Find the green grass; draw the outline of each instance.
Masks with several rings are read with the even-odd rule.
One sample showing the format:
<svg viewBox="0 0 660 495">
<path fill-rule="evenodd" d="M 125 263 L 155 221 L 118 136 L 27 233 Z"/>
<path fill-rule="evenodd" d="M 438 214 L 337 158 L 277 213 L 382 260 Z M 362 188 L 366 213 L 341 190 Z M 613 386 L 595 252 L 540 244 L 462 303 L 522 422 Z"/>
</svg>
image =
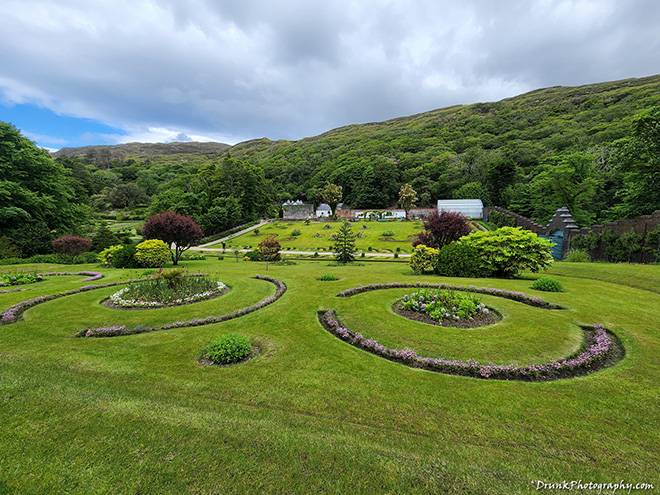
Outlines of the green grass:
<svg viewBox="0 0 660 495">
<path fill-rule="evenodd" d="M 340 290 L 368 283 L 425 280 L 505 288 L 540 295 L 529 289 L 529 280 L 454 279 L 412 275 L 405 263 L 365 263 L 360 266 L 328 266 L 328 262 L 302 262 L 287 266 L 235 261 L 231 258 L 185 263 L 192 269 L 209 273 L 233 287 L 224 297 L 185 306 L 145 311 L 117 311 L 98 304 L 117 287 L 56 299 L 28 310 L 20 323 L 0 327 L 0 493 L 530 493 L 532 480 L 643 481 L 659 484 L 657 473 L 660 424 L 657 406 L 660 378 L 659 294 L 624 285 L 632 279 L 647 290 L 657 282 L 657 266 L 635 266 L 636 274 L 614 280 L 596 280 L 621 269 L 617 265 L 585 264 L 572 278 L 572 265 L 558 263 L 552 270 L 567 290 L 563 293 L 541 293 L 544 299 L 567 306 L 567 310 L 547 311 L 500 298 L 482 297 L 505 316 L 499 324 L 466 330 L 437 327 L 408 320 L 391 312 L 391 303 L 407 290 L 374 291 L 349 298 L 335 297 Z M 570 353 L 580 344 L 576 323 L 602 323 L 617 333 L 626 347 L 626 357 L 615 366 L 581 378 L 539 383 L 487 381 L 416 370 L 373 356 L 336 339 L 318 324 L 316 310 L 333 308 L 350 327 L 398 346 L 409 345 L 420 352 L 504 362 L 538 362 Z M 276 303 L 247 316 L 219 324 L 104 339 L 78 339 L 71 336 L 82 327 L 113 323 L 146 324 L 226 312 L 255 302 L 274 291 L 272 284 L 250 278 L 259 272 L 283 280 L 290 290 Z M 196 361 L 204 345 L 227 333 L 240 333 L 259 345 L 262 353 L 245 363 L 225 368 L 202 366 Z M 0 309 L 33 296 L 80 286 L 82 277 L 53 277 L 16 293 L 0 294 Z M 108 277 L 95 283 L 134 277 L 143 271 L 101 269 Z M 315 279 L 328 272 L 341 280 L 323 284 Z M 59 269 L 54 265 L 25 267 L 41 271 Z"/>
<path fill-rule="evenodd" d="M 652 291 L 660 293 L 660 264 L 652 265 L 625 263 L 602 263 L 598 262 L 590 263 L 573 263 L 563 262 L 561 263 L 556 263 L 546 272 L 549 274 L 585 278 L 604 281 Z"/>
<path fill-rule="evenodd" d="M 260 241 L 270 235 L 276 235 L 284 250 L 289 249 L 303 251 L 332 251 L 334 244 L 332 237 L 340 227 L 341 222 L 311 222 L 307 224 L 301 221 L 277 221 L 259 228 L 258 234 L 252 231 L 230 240 L 226 244 L 227 249 L 256 248 Z M 423 224 L 418 221 L 400 221 L 378 222 L 362 221 L 351 223 L 354 232 L 360 236 L 356 241 L 357 250 L 367 252 L 370 246 L 374 252 L 395 252 L 398 247 L 402 253 L 410 253 L 412 249 L 411 241 L 416 234 L 423 230 Z M 394 236 L 386 237 L 381 234 L 389 231 L 393 232 Z M 292 232 L 297 229 L 301 232 L 299 236 L 291 236 Z M 221 248 L 221 242 L 210 246 L 214 248 Z"/>
</svg>

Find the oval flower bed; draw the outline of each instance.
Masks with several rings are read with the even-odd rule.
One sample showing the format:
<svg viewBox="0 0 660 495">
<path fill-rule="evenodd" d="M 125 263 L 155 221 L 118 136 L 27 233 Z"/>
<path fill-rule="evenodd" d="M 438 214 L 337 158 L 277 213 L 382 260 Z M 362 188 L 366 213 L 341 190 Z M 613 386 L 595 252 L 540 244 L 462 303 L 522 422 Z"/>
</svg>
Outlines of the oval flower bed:
<svg viewBox="0 0 660 495">
<path fill-rule="evenodd" d="M 30 284 L 42 281 L 45 278 L 41 275 L 36 273 L 18 272 L 16 273 L 6 273 L 0 274 L 0 287 L 11 286 L 23 285 Z"/>
<path fill-rule="evenodd" d="M 451 290 L 427 289 L 421 289 L 405 296 L 394 304 L 393 309 L 397 314 L 413 320 L 436 325 L 465 328 L 469 328 L 491 324 L 500 320 L 501 316 L 495 311 L 489 308 L 475 295 Z"/>
<path fill-rule="evenodd" d="M 413 349 L 395 349 L 386 347 L 378 342 L 348 328 L 341 323 L 333 310 L 318 311 L 319 321 L 326 330 L 345 342 L 368 352 L 392 361 L 404 364 L 410 367 L 443 373 L 485 379 L 521 380 L 526 381 L 543 381 L 567 378 L 588 374 L 611 365 L 622 358 L 624 354 L 623 347 L 616 337 L 603 327 L 599 325 L 581 327 L 585 336 L 584 344 L 579 352 L 562 359 L 546 363 L 519 366 L 512 364 L 498 364 L 480 363 L 475 360 L 458 360 L 439 357 L 426 357 L 418 355 Z"/>
<path fill-rule="evenodd" d="M 123 309 L 151 309 L 188 304 L 220 296 L 228 291 L 228 287 L 222 282 L 214 280 L 206 276 L 200 275 L 185 276 L 179 272 L 173 276 L 163 273 L 151 279 L 135 283 L 116 292 L 104 302 L 108 306 Z"/>
<path fill-rule="evenodd" d="M 219 323 L 241 317 L 272 304 L 282 297 L 287 290 L 286 284 L 279 280 L 268 276 L 256 275 L 253 278 L 266 281 L 272 283 L 276 288 L 275 293 L 264 298 L 253 304 L 225 314 L 219 315 L 213 315 L 185 320 L 174 321 L 156 326 L 138 326 L 130 327 L 121 324 L 117 324 L 101 327 L 86 328 L 79 331 L 75 336 L 92 338 L 101 337 L 110 337 L 173 329 L 179 328 L 200 326 Z"/>
</svg>

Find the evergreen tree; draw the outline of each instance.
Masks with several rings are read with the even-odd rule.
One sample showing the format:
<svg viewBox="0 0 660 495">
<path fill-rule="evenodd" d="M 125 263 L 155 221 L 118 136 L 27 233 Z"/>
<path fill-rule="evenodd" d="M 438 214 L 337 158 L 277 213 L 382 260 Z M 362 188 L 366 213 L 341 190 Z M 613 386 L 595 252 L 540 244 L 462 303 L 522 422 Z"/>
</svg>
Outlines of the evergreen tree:
<svg viewBox="0 0 660 495">
<path fill-rule="evenodd" d="M 346 263 L 353 262 L 355 259 L 354 255 L 356 251 L 355 241 L 357 236 L 353 232 L 349 222 L 344 221 L 337 233 L 334 237 L 335 243 L 334 249 L 337 261 L 340 263 Z"/>
</svg>

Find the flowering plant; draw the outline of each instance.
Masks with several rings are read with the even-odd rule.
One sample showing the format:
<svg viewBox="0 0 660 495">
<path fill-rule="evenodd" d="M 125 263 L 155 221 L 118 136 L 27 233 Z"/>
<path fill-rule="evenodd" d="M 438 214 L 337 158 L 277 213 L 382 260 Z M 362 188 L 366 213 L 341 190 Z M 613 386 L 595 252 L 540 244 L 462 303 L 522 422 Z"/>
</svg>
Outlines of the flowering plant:
<svg viewBox="0 0 660 495">
<path fill-rule="evenodd" d="M 423 289 L 404 296 L 401 301 L 402 308 L 411 311 L 423 313 L 429 316 L 432 320 L 439 321 L 450 319 L 456 320 L 463 319 L 472 319 L 480 313 L 488 313 L 489 311 L 479 298 L 471 294 L 464 294 L 456 291 L 444 290 Z"/>
</svg>

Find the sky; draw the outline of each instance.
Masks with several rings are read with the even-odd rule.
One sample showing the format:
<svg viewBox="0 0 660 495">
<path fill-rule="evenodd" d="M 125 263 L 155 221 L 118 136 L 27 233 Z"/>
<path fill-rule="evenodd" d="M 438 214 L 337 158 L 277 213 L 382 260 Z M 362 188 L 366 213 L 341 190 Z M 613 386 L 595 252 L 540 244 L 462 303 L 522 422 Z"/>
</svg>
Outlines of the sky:
<svg viewBox="0 0 660 495">
<path fill-rule="evenodd" d="M 297 139 L 347 124 L 378 121 L 456 104 L 496 100 L 542 87 L 584 84 L 660 73 L 660 0 L 356 0 L 224 0 L 1 0 L 0 5 L 0 120 L 11 122 L 45 148 L 130 142 L 219 141 L 231 144 L 252 138 Z"/>
</svg>

